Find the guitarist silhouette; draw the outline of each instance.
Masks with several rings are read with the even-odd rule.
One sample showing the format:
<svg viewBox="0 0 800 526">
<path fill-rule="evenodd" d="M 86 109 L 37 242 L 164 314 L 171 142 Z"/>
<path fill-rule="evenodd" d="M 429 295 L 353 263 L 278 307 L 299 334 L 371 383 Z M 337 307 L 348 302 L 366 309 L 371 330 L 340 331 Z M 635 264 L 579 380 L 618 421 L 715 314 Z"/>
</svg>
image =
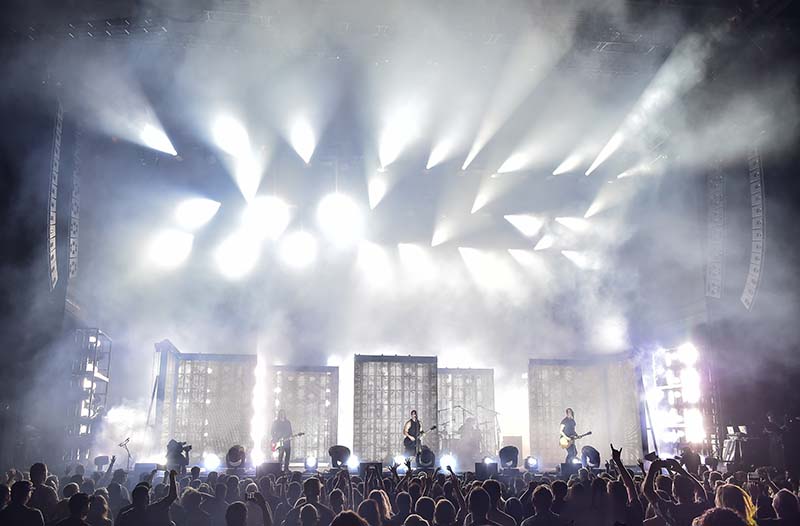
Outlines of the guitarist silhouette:
<svg viewBox="0 0 800 526">
<path fill-rule="evenodd" d="M 422 429 L 421 424 L 418 418 L 416 410 L 412 410 L 410 419 L 405 423 L 403 428 L 404 440 L 404 445 L 406 457 L 415 457 L 418 452 L 419 441 Z"/>
<path fill-rule="evenodd" d="M 560 424 L 560 436 L 571 440 L 571 442 L 566 450 L 567 451 L 566 456 L 565 463 L 571 463 L 577 456 L 577 449 L 575 445 L 574 440 L 578 435 L 576 428 L 575 414 L 572 408 L 567 408 L 565 417 Z"/>
</svg>

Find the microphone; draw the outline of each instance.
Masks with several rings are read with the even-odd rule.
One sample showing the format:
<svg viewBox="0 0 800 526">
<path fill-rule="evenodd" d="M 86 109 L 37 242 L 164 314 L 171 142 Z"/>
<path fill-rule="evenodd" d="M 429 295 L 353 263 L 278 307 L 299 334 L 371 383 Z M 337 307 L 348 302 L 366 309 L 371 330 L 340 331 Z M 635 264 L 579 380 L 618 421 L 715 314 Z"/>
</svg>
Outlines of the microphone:
<svg viewBox="0 0 800 526">
<path fill-rule="evenodd" d="M 130 437 L 127 437 L 122 443 L 118 444 L 118 447 L 124 447 L 129 443 L 130 439 Z"/>
</svg>

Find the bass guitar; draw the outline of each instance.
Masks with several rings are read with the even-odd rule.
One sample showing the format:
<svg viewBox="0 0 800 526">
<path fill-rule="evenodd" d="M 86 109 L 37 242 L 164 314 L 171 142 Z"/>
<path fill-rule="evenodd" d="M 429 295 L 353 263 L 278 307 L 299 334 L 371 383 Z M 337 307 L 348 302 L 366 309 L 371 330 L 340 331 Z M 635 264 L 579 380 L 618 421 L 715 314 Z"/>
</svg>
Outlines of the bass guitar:
<svg viewBox="0 0 800 526">
<path fill-rule="evenodd" d="M 590 435 L 593 433 L 590 430 L 589 432 L 571 437 L 567 437 L 562 435 L 559 439 L 559 444 L 562 449 L 569 449 L 575 442 L 575 441 Z"/>
<path fill-rule="evenodd" d="M 304 436 L 305 434 L 304 432 L 300 432 L 289 436 L 279 438 L 279 439 L 271 442 L 271 450 L 274 452 L 284 447 L 284 442 L 289 440 L 293 438 Z"/>
<path fill-rule="evenodd" d="M 426 430 L 421 430 L 418 436 L 414 439 L 408 437 L 404 437 L 403 444 L 406 451 L 407 451 L 413 448 L 418 456 L 420 452 L 422 447 L 422 439 L 425 433 L 438 429 L 436 425 L 435 425 Z"/>
</svg>

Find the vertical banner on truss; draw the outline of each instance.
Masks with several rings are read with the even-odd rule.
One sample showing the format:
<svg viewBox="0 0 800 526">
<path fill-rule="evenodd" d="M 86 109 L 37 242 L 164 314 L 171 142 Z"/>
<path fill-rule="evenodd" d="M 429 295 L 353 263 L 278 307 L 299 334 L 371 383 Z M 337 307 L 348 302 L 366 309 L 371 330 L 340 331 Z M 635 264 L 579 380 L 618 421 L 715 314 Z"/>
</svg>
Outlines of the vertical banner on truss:
<svg viewBox="0 0 800 526">
<path fill-rule="evenodd" d="M 707 221 L 706 266 L 705 293 L 706 297 L 720 299 L 722 294 L 724 266 L 725 212 L 725 179 L 719 163 L 706 177 Z"/>
</svg>

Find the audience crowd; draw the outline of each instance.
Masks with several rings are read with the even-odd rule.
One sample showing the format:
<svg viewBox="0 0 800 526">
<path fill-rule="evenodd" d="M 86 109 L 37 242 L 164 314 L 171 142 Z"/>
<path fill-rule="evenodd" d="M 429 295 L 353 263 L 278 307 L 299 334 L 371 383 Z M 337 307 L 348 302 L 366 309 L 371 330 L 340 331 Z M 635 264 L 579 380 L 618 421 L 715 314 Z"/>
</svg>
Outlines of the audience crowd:
<svg viewBox="0 0 800 526">
<path fill-rule="evenodd" d="M 183 476 L 173 471 L 158 479 L 156 470 L 141 476 L 139 481 L 128 481 L 128 473 L 111 465 L 105 473 L 87 474 L 79 464 L 60 479 L 39 462 L 31 466 L 28 473 L 10 470 L 0 479 L 0 526 L 447 526 L 800 526 L 797 487 L 763 467 L 754 473 L 723 473 L 703 467 L 681 465 L 680 461 L 654 459 L 640 475 L 622 466 L 621 451 L 611 447 L 612 462 L 602 471 L 581 469 L 569 478 L 528 473 L 479 481 L 471 472 L 459 476 L 451 470 L 412 470 L 410 460 L 405 467 L 393 466 L 384 474 L 371 469 L 362 477 L 352 475 L 346 470 L 310 476 L 297 472 L 255 478 L 215 472 L 203 476 L 196 466 Z"/>
</svg>

